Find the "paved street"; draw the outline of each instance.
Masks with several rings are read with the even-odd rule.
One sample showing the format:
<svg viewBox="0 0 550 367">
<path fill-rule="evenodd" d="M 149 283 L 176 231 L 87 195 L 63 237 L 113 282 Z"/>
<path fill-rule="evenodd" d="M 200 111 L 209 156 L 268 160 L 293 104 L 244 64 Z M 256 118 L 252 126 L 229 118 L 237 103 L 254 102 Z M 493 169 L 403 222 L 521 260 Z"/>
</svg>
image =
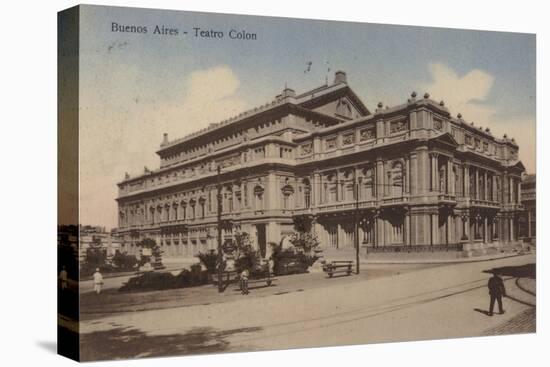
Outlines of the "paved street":
<svg viewBox="0 0 550 367">
<path fill-rule="evenodd" d="M 534 331 L 535 308 L 534 279 L 526 280 L 526 269 L 533 274 L 535 255 L 526 255 L 506 259 L 423 268 L 379 278 L 341 279 L 336 283 L 326 279 L 326 287 L 303 287 L 291 292 L 282 292 L 262 296 L 236 297 L 221 303 L 215 301 L 201 305 L 122 313 L 111 316 L 91 319 L 81 323 L 83 359 L 97 358 L 101 359 L 158 356 L 162 355 L 292 348 L 489 335 Z M 505 271 L 503 276 L 509 297 L 504 299 L 505 315 L 486 316 L 489 301 L 486 285 L 490 275 L 482 271 L 503 267 Z"/>
</svg>

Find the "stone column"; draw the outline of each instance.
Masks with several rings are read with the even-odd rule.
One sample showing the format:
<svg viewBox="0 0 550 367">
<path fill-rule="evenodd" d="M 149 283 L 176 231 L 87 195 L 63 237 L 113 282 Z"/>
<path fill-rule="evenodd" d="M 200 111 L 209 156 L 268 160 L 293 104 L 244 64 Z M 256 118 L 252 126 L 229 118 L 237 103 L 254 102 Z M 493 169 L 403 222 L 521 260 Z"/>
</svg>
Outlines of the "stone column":
<svg viewBox="0 0 550 367">
<path fill-rule="evenodd" d="M 412 196 L 418 193 L 419 184 L 418 175 L 418 170 L 419 170 L 417 161 L 419 156 L 415 153 L 411 153 L 410 158 L 408 161 L 409 163 L 408 176 L 409 174 L 409 192 Z"/>
<path fill-rule="evenodd" d="M 438 183 L 437 176 L 437 168 L 438 162 L 437 153 L 430 153 L 431 163 L 430 187 L 431 191 L 437 191 L 437 181 Z"/>
<path fill-rule="evenodd" d="M 465 197 L 469 198 L 470 194 L 470 186 L 469 188 L 470 183 L 469 176 L 470 176 L 469 169 L 469 165 L 465 163 L 464 168 L 463 182 L 464 186 L 464 194 L 463 192 L 464 197 Z"/>
<path fill-rule="evenodd" d="M 488 219 L 486 215 L 484 218 L 484 241 L 485 243 L 489 243 L 488 228 Z"/>
<path fill-rule="evenodd" d="M 493 191 L 492 198 L 493 196 L 493 201 L 499 201 L 498 197 L 497 186 L 496 181 L 497 183 L 497 179 L 496 175 L 493 175 L 492 180 L 492 187 Z"/>
<path fill-rule="evenodd" d="M 236 192 L 239 190 L 239 186 L 235 184 L 232 184 L 232 195 L 233 207 L 234 211 L 240 211 L 241 209 L 240 205 L 238 204 L 239 202 L 237 198 Z M 242 191 L 241 193 L 241 204 L 242 202 Z M 202 208 L 201 209 L 202 211 Z"/>
<path fill-rule="evenodd" d="M 508 191 L 509 195 L 508 197 L 508 201 L 511 205 L 514 201 L 514 180 L 510 175 L 508 178 Z"/>
<path fill-rule="evenodd" d="M 480 199 L 479 176 L 479 168 L 476 168 L 475 171 L 475 182 L 476 192 L 475 197 L 476 199 Z"/>
<path fill-rule="evenodd" d="M 517 204 L 521 204 L 521 194 L 522 196 L 521 187 L 521 182 L 522 181 L 518 180 L 517 185 L 517 193 L 518 191 L 517 200 Z"/>
<path fill-rule="evenodd" d="M 406 245 L 411 245 L 410 240 L 410 210 L 407 210 L 404 215 L 404 239 L 403 244 Z"/>
<path fill-rule="evenodd" d="M 384 166 L 383 162 L 381 158 L 377 158 L 376 163 L 376 178 L 375 176 L 376 182 L 375 188 L 376 192 L 376 197 L 379 201 L 384 195 L 384 191 L 385 193 L 384 186 Z"/>
<path fill-rule="evenodd" d="M 318 206 L 321 201 L 320 199 L 321 193 L 321 185 L 320 174 L 318 173 L 314 173 L 310 189 L 312 191 L 310 192 L 311 198 L 311 206 L 314 207 Z"/>
<path fill-rule="evenodd" d="M 510 218 L 509 223 L 510 241 L 511 242 L 515 241 L 514 240 L 514 234 L 515 236 L 514 229 L 514 217 Z"/>
<path fill-rule="evenodd" d="M 268 210 L 275 209 L 279 209 L 280 205 L 279 196 L 279 186 L 277 176 L 273 173 L 269 173 L 267 176 L 267 181 L 265 186 L 264 195 L 264 203 L 265 201 L 264 209 Z"/>
<path fill-rule="evenodd" d="M 532 217 L 531 219 L 532 214 L 531 210 L 528 210 L 527 213 L 528 226 L 528 230 L 527 237 L 532 237 Z"/>
<path fill-rule="evenodd" d="M 383 197 L 391 195 L 391 191 L 392 187 L 391 185 L 391 181 L 385 181 L 387 180 L 388 172 L 392 171 L 391 170 L 391 168 L 389 165 L 389 161 L 385 161 L 383 165 L 384 165 L 384 174 L 382 180 L 383 178 Z"/>
<path fill-rule="evenodd" d="M 386 240 L 384 230 L 384 220 L 381 216 L 379 212 L 376 217 L 376 242 L 377 246 L 385 246 L 386 242 Z"/>
<path fill-rule="evenodd" d="M 337 249 L 340 249 L 344 247 L 344 240 L 345 236 L 343 232 L 344 232 L 342 227 L 340 223 L 337 223 Z"/>
<path fill-rule="evenodd" d="M 446 177 L 447 185 L 447 194 L 452 194 L 453 188 L 453 176 L 452 163 L 452 159 L 450 158 L 448 158 L 447 163 L 447 173 Z"/>
<path fill-rule="evenodd" d="M 488 175 L 486 169 L 484 172 L 484 198 L 481 199 L 486 200 L 488 200 L 489 196 L 488 189 Z"/>
<path fill-rule="evenodd" d="M 432 225 L 431 231 L 432 235 L 431 236 L 431 244 L 436 246 L 439 242 L 438 229 L 439 231 L 439 215 L 437 214 L 432 214 L 432 221 L 431 225 Z"/>
<path fill-rule="evenodd" d="M 472 229 L 472 219 L 470 215 L 468 215 L 467 218 L 467 223 L 468 241 L 469 243 L 473 243 L 474 242 L 475 234 L 475 228 L 473 232 Z M 475 217 L 474 219 L 474 224 L 475 222 Z"/>
</svg>

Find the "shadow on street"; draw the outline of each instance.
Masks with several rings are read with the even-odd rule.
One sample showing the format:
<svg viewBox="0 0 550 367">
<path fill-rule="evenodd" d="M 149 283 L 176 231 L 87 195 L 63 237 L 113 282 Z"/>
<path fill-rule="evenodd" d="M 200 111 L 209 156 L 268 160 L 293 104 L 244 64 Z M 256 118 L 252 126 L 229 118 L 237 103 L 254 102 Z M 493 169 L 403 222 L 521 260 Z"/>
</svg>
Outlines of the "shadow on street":
<svg viewBox="0 0 550 367">
<path fill-rule="evenodd" d="M 223 331 L 218 331 L 210 327 L 195 328 L 184 334 L 175 334 L 150 336 L 143 332 L 136 329 L 125 327 L 118 327 L 107 331 L 99 331 L 86 334 L 82 334 L 81 345 L 82 345 L 81 354 L 82 361 L 137 358 L 177 355 L 213 353 L 225 352 L 230 345 L 226 338 L 234 334 L 261 331 L 261 327 L 242 328 Z"/>
<path fill-rule="evenodd" d="M 482 271 L 485 273 L 491 273 L 495 272 L 501 276 L 508 276 L 518 278 L 525 278 L 536 279 L 536 264 L 534 263 L 518 266 L 508 266 L 490 269 Z"/>
</svg>

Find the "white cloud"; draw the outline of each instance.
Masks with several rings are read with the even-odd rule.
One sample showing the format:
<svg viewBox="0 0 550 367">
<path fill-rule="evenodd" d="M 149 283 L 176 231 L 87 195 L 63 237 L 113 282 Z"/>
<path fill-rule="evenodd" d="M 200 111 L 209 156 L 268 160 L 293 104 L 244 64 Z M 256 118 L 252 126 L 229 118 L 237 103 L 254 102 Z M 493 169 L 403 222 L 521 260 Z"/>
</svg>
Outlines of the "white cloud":
<svg viewBox="0 0 550 367">
<path fill-rule="evenodd" d="M 428 83 L 421 83 L 421 90 L 429 91 L 433 99 L 444 99 L 453 116 L 460 112 L 466 121 L 473 122 L 478 126 L 489 127 L 495 136 L 500 137 L 505 133 L 510 137 L 514 137 L 519 145 L 519 156 L 529 172 L 536 172 L 535 123 L 534 117 L 526 116 L 508 118 L 496 117 L 505 115 L 496 106 L 487 102 L 488 97 L 493 87 L 495 78 L 487 72 L 477 69 L 472 70 L 462 76 L 446 65 L 439 63 L 429 64 L 429 69 L 432 80 Z"/>
<path fill-rule="evenodd" d="M 127 170 L 132 176 L 143 173 L 143 166 L 147 166 L 151 169 L 158 168 L 160 161 L 155 152 L 160 146 L 163 132 L 169 133 L 170 139 L 175 139 L 208 126 L 211 122 L 216 122 L 243 111 L 246 107 L 246 102 L 238 95 L 240 82 L 236 74 L 227 66 L 220 65 L 209 69 L 194 71 L 176 83 L 170 83 L 160 80 L 144 80 L 143 74 L 136 68 L 131 67 L 118 69 L 95 77 L 82 88 L 80 124 L 81 198 L 81 213 L 82 223 L 91 224 L 101 224 L 110 227 L 116 226 L 116 204 L 114 200 L 118 193 L 116 185 L 123 177 Z M 164 88 L 166 84 L 175 85 L 170 101 L 156 99 L 155 95 L 162 94 L 153 90 Z"/>
</svg>

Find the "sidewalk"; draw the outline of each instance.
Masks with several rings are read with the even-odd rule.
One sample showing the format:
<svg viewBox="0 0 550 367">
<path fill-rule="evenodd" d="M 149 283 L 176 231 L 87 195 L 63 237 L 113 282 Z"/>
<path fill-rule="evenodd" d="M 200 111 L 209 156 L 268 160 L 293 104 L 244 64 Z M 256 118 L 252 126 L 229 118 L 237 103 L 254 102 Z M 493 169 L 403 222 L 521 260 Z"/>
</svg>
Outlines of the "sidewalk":
<svg viewBox="0 0 550 367">
<path fill-rule="evenodd" d="M 534 254 L 534 252 L 507 252 L 503 253 L 499 253 L 483 255 L 479 256 L 450 259 L 425 258 L 413 259 L 407 259 L 405 254 L 402 259 L 391 259 L 388 255 L 388 259 L 369 259 L 368 257 L 364 259 L 360 259 L 360 264 L 446 264 L 461 263 L 480 262 L 506 258 Z"/>
</svg>

